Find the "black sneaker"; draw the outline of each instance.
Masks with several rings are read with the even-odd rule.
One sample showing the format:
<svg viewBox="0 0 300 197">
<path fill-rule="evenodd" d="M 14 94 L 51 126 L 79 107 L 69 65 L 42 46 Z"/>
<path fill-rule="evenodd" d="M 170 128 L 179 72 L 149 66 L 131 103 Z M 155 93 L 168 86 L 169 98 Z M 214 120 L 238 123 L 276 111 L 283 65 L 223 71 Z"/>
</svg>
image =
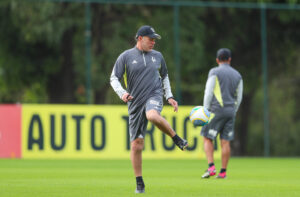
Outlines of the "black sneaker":
<svg viewBox="0 0 300 197">
<path fill-rule="evenodd" d="M 175 144 L 183 151 L 187 148 L 188 144 L 186 140 L 184 139 L 179 138 L 181 139 L 175 142 Z"/>
<path fill-rule="evenodd" d="M 137 184 L 137 186 L 135 192 L 136 193 L 145 193 L 145 185 L 143 184 Z"/>
</svg>

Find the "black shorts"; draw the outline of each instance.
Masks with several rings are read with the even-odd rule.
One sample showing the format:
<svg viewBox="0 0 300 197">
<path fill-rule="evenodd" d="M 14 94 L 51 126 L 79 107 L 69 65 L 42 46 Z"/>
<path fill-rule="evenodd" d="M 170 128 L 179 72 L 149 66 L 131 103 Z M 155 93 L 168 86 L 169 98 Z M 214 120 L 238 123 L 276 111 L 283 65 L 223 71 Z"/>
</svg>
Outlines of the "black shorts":
<svg viewBox="0 0 300 197">
<path fill-rule="evenodd" d="M 235 116 L 227 116 L 215 115 L 211 121 L 206 125 L 202 127 L 201 131 L 201 135 L 205 137 L 210 139 L 215 140 L 218 134 L 220 134 L 220 139 L 224 139 L 225 140 L 230 141 L 234 139 L 234 130 Z"/>
</svg>

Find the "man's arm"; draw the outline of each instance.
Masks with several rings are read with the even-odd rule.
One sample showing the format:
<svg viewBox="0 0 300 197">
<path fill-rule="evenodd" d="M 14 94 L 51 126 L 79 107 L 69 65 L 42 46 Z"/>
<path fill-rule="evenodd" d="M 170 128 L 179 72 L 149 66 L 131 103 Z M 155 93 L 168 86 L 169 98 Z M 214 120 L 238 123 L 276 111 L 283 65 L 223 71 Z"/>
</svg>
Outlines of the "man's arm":
<svg viewBox="0 0 300 197">
<path fill-rule="evenodd" d="M 118 78 L 118 76 L 117 78 L 114 72 L 114 68 L 113 70 L 110 78 L 110 83 L 114 90 L 120 98 L 121 99 L 126 103 L 131 100 L 134 98 L 128 93 L 127 92 L 122 86 Z"/>
<path fill-rule="evenodd" d="M 168 76 L 167 74 L 163 80 L 163 85 L 164 95 L 166 99 L 167 101 L 168 99 L 173 97 L 173 95 L 171 91 L 170 81 L 169 80 Z"/>
<path fill-rule="evenodd" d="M 167 74 L 166 76 L 163 80 L 163 87 L 165 95 L 165 97 L 169 104 L 173 106 L 174 107 L 174 111 L 177 112 L 178 110 L 178 105 L 177 101 L 173 98 L 173 93 L 172 95 L 169 79 Z"/>
<path fill-rule="evenodd" d="M 162 78 L 162 83 L 164 94 L 165 97 L 169 104 L 173 106 L 175 112 L 179 111 L 178 110 L 178 105 L 177 101 L 173 98 L 173 94 L 172 93 L 169 79 L 168 75 L 168 71 L 167 68 L 166 63 L 162 55 L 163 54 L 159 54 L 161 55 L 161 63 L 160 74 Z"/>
<path fill-rule="evenodd" d="M 110 77 L 110 83 L 112 87 L 119 97 L 125 102 L 127 102 L 133 99 L 133 98 L 122 86 L 120 82 L 120 80 L 122 77 L 125 71 L 125 64 L 124 57 L 124 53 L 122 53 L 118 58 L 115 64 Z"/>
<path fill-rule="evenodd" d="M 162 84 L 164 92 L 164 95 L 167 101 L 169 98 L 173 98 L 173 95 L 171 91 L 170 80 L 169 82 L 168 72 L 167 68 L 166 63 L 161 53 L 158 54 L 161 56 L 161 66 L 159 70 L 160 74 L 160 75 L 162 78 Z"/>
<path fill-rule="evenodd" d="M 241 103 L 242 99 L 243 91 L 243 80 L 241 79 L 239 83 L 236 91 L 237 97 L 235 104 L 235 112 L 237 112 Z"/>
<path fill-rule="evenodd" d="M 114 68 L 111 74 L 110 81 L 110 83 L 112 87 L 119 97 L 122 99 L 122 96 L 126 93 L 127 93 L 125 89 L 122 86 L 118 78 L 115 73 L 115 68 Z"/>
<path fill-rule="evenodd" d="M 215 85 L 216 79 L 216 75 L 211 75 L 208 79 L 206 83 L 205 90 L 203 106 L 207 109 L 210 110 L 210 107 L 213 96 L 213 93 Z"/>
</svg>

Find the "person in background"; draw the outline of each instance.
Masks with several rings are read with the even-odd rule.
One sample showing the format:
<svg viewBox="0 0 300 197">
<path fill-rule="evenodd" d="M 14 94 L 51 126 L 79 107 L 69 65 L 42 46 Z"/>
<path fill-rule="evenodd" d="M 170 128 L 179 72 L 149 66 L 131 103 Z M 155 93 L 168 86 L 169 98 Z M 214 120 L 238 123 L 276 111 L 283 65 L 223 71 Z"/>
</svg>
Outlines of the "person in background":
<svg viewBox="0 0 300 197">
<path fill-rule="evenodd" d="M 242 100 L 243 88 L 243 82 L 242 77 L 238 71 L 231 67 L 231 51 L 226 48 L 222 48 L 217 51 L 217 56 L 216 61 L 218 66 L 210 69 L 205 89 L 204 102 L 203 106 L 213 114 L 211 119 L 208 124 L 202 127 L 201 134 L 204 138 L 204 148 L 208 164 L 208 168 L 201 178 L 208 178 L 216 174 L 216 170 L 213 157 L 214 149 L 213 140 L 215 140 L 218 134 L 220 135 L 221 145 L 221 160 L 222 164 L 220 172 L 216 178 L 226 178 L 226 173 L 228 162 L 230 158 L 230 143 L 234 138 L 234 129 L 235 117 Z"/>
</svg>

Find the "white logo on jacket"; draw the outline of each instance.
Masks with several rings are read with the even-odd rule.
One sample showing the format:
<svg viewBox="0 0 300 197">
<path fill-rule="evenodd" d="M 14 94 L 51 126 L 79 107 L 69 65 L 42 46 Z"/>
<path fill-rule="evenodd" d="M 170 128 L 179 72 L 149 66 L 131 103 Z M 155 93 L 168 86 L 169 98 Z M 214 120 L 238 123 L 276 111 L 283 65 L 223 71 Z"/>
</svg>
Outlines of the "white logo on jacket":
<svg viewBox="0 0 300 197">
<path fill-rule="evenodd" d="M 152 55 L 152 62 L 156 62 L 156 60 Z"/>
<path fill-rule="evenodd" d="M 132 64 L 137 64 L 137 61 L 135 60 L 133 60 Z"/>
</svg>

